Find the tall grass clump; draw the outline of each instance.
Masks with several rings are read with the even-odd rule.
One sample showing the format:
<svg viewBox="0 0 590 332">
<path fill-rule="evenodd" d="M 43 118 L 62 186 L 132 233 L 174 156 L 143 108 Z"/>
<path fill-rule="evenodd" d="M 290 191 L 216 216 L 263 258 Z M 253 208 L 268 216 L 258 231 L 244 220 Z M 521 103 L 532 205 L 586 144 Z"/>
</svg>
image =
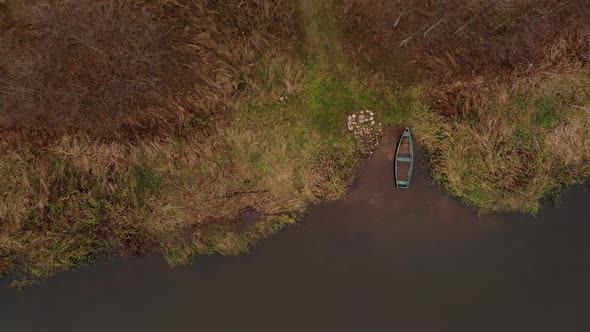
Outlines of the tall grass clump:
<svg viewBox="0 0 590 332">
<path fill-rule="evenodd" d="M 569 95 L 560 93 L 567 87 L 582 82 L 573 74 L 569 77 L 556 77 L 538 84 L 537 91 L 515 91 L 510 93 L 519 97 L 504 99 L 509 93 L 488 102 L 484 108 L 467 116 L 455 118 L 448 118 L 424 110 L 415 125 L 418 137 L 429 148 L 431 155 L 431 171 L 435 181 L 454 195 L 484 212 L 520 211 L 526 213 L 535 213 L 539 210 L 541 198 L 565 185 L 569 185 L 590 178 L 590 156 L 588 149 L 590 134 L 586 127 L 590 113 L 587 92 L 572 96 L 573 86 Z M 587 89 L 587 82 L 577 88 Z M 548 98 L 548 91 L 551 91 L 552 97 Z"/>
</svg>

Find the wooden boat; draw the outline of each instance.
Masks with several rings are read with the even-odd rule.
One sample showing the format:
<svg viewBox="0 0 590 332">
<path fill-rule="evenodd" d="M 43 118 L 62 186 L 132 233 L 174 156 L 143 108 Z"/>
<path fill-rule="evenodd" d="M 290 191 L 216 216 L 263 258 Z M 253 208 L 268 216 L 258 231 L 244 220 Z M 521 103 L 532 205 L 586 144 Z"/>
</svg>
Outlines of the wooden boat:
<svg viewBox="0 0 590 332">
<path fill-rule="evenodd" d="M 406 127 L 399 141 L 395 157 L 394 166 L 396 186 L 398 188 L 409 188 L 412 173 L 413 161 L 413 142 L 410 129 Z"/>
</svg>

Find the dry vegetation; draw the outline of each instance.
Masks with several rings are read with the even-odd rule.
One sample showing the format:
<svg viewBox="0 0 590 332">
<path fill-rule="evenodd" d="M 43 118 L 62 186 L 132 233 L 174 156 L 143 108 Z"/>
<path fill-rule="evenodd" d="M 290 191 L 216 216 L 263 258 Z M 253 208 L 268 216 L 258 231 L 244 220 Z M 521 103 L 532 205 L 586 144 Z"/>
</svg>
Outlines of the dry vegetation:
<svg viewBox="0 0 590 332">
<path fill-rule="evenodd" d="M 537 84 L 527 81 L 527 89 L 503 93 L 492 103 L 485 104 L 481 110 L 472 112 L 468 118 L 448 119 L 434 113 L 423 113 L 415 125 L 419 130 L 420 138 L 431 150 L 431 171 L 437 181 L 451 193 L 485 212 L 510 211 L 520 211 L 528 213 L 536 213 L 540 207 L 540 199 L 549 194 L 558 194 L 562 187 L 590 177 L 590 154 L 588 148 L 590 133 L 587 129 L 590 109 L 577 105 L 589 105 L 588 101 L 590 77 L 589 73 L 578 71 L 565 78 L 561 76 L 544 78 Z M 585 88 L 585 92 L 579 91 L 573 92 L 575 86 Z"/>
<path fill-rule="evenodd" d="M 546 70 L 585 67 L 590 61 L 590 7 L 585 0 L 560 1 L 556 0 L 537 0 L 469 1 L 447 0 L 442 1 L 384 0 L 378 1 L 346 0 L 344 9 L 347 20 L 349 47 L 357 61 L 381 62 L 390 57 L 400 58 L 410 63 L 415 70 L 432 80 L 434 86 L 431 94 L 438 110 L 447 115 L 461 114 L 480 107 L 482 98 L 494 92 L 494 88 L 514 81 L 516 77 L 530 77 Z"/>
<path fill-rule="evenodd" d="M 24 1 L 10 8 L 10 17 L 0 31 L 0 45 L 5 53 L 0 60 L 0 193 L 0 273 L 15 273 L 17 281 L 35 280 L 100 257 L 134 254 L 160 249 L 171 264 L 181 264 L 200 254 L 237 254 L 248 250 L 255 242 L 294 222 L 310 203 L 343 196 L 351 179 L 355 164 L 364 151 L 346 127 L 346 116 L 364 109 L 374 110 L 384 124 L 398 123 L 401 116 L 416 108 L 416 94 L 390 87 L 372 88 L 356 77 L 345 56 L 334 4 L 332 0 L 164 0 L 46 1 Z M 372 149 L 379 140 L 380 130 L 369 134 Z"/>
<path fill-rule="evenodd" d="M 196 254 L 234 254 L 245 251 L 257 240 L 293 222 L 309 202 L 338 197 L 344 193 L 354 165 L 354 141 L 342 138 L 346 128 L 334 131 L 330 125 L 337 121 L 317 122 L 317 108 L 299 95 L 310 95 L 314 103 L 325 103 L 320 84 L 307 89 L 303 83 L 304 68 L 299 59 L 301 32 L 296 2 L 287 0 L 251 1 L 166 1 L 92 1 L 80 0 L 71 2 L 33 1 L 11 13 L 12 19 L 0 33 L 0 148 L 0 272 L 22 275 L 16 280 L 32 280 L 100 257 L 140 253 L 160 248 L 172 264 L 184 263 Z M 237 222 L 241 215 L 252 212 L 260 216 L 255 221 Z"/>
<path fill-rule="evenodd" d="M 200 254 L 237 254 L 248 250 L 257 241 L 296 221 L 309 203 L 341 197 L 349 185 L 359 153 L 352 135 L 346 129 L 346 115 L 367 108 L 377 111 L 384 123 L 396 122 L 404 111 L 412 108 L 415 99 L 394 88 L 375 92 L 353 78 L 344 56 L 332 1 L 304 0 L 300 3 L 289 0 L 164 0 L 46 1 L 38 0 L 11 7 L 10 17 L 0 31 L 0 45 L 4 53 L 0 63 L 0 274 L 14 274 L 16 287 L 97 258 L 161 250 L 171 264 L 181 264 Z"/>
<path fill-rule="evenodd" d="M 448 190 L 465 201 L 487 212 L 516 210 L 534 213 L 539 209 L 539 199 L 549 192 L 590 176 L 588 147 L 590 133 L 584 127 L 588 120 L 590 95 L 588 88 L 590 80 L 590 7 L 585 0 L 562 1 L 552 0 L 458 1 L 454 0 L 434 1 L 395 0 L 390 1 L 345 0 L 343 6 L 347 35 L 347 46 L 358 65 L 369 69 L 390 72 L 395 79 L 413 72 L 430 82 L 428 97 L 432 112 L 422 112 L 413 122 L 419 138 L 431 149 L 432 172 L 436 180 Z"/>
<path fill-rule="evenodd" d="M 2 32 L 0 43 L 3 55 L 0 61 L 0 128 L 0 149 L 7 150 L 26 144 L 45 144 L 56 140 L 64 134 L 84 134 L 102 141 L 124 141 L 151 136 L 161 137 L 180 132 L 197 119 L 227 110 L 242 93 L 259 88 L 255 80 L 258 58 L 276 49 L 278 54 L 291 38 L 297 38 L 295 5 L 288 1 L 125 1 L 121 0 L 103 1 L 78 0 L 62 2 L 35 1 L 13 13 L 13 24 Z"/>
<path fill-rule="evenodd" d="M 171 264 L 183 263 L 198 254 L 235 254 L 247 250 L 256 241 L 295 221 L 309 202 L 340 197 L 344 193 L 359 153 L 352 135 L 346 132 L 346 115 L 365 109 L 375 110 L 385 125 L 396 124 L 420 107 L 424 85 L 411 83 L 427 81 L 429 110 L 422 111 L 412 118 L 418 138 L 431 149 L 433 177 L 453 194 L 485 211 L 518 210 L 535 213 L 542 195 L 590 175 L 590 118 L 589 29 L 590 9 L 581 1 L 523 1 L 301 0 L 222 0 L 51 1 L 33 0 L 0 9 L 0 187 L 0 274 L 10 272 L 32 280 L 97 258 L 162 249 Z M 336 20 L 336 3 L 341 4 L 341 21 Z M 392 80 L 406 84 L 392 87 Z M 240 218 L 251 213 L 259 218 Z"/>
</svg>

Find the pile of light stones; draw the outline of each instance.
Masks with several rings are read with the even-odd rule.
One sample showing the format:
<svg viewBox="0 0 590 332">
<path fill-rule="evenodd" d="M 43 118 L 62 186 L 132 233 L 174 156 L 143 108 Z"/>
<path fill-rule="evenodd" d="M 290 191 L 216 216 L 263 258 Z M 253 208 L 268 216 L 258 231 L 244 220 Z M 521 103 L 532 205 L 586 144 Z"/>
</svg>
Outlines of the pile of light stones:
<svg viewBox="0 0 590 332">
<path fill-rule="evenodd" d="M 355 138 L 359 152 L 364 156 L 371 155 L 378 147 L 383 133 L 382 124 L 375 121 L 375 113 L 369 110 L 363 110 L 358 113 L 352 114 L 348 116 L 347 129 L 352 132 Z"/>
</svg>

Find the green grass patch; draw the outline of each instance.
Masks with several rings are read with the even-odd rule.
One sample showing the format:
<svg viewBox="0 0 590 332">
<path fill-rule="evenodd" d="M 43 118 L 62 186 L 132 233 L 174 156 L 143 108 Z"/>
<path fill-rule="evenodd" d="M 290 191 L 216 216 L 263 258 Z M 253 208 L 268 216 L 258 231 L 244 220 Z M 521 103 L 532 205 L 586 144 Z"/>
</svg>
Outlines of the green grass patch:
<svg viewBox="0 0 590 332">
<path fill-rule="evenodd" d="M 145 203 L 146 196 L 154 193 L 162 189 L 164 177 L 156 171 L 146 166 L 133 166 L 131 169 L 132 174 L 135 181 L 135 193 L 136 201 L 139 207 L 143 207 Z"/>
<path fill-rule="evenodd" d="M 536 101 L 534 104 L 534 111 L 532 119 L 534 125 L 549 129 L 553 128 L 557 125 L 562 122 L 562 115 L 559 111 L 558 106 L 559 108 L 558 102 L 552 97 L 546 97 Z"/>
</svg>

